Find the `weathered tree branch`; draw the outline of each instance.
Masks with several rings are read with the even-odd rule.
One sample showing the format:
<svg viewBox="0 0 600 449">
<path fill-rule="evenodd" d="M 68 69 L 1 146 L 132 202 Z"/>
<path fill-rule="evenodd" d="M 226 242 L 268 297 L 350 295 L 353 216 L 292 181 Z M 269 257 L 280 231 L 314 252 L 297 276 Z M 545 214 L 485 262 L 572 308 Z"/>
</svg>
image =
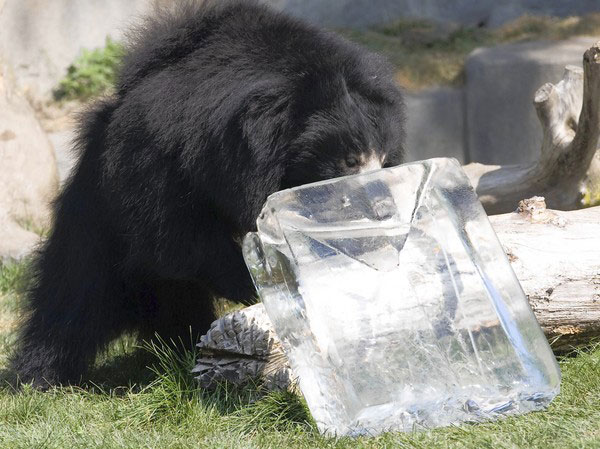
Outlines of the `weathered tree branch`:
<svg viewBox="0 0 600 449">
<path fill-rule="evenodd" d="M 546 210 L 542 197 L 521 201 L 518 212 L 489 217 L 520 281 L 538 320 L 555 351 L 563 352 L 577 345 L 588 343 L 592 337 L 600 335 L 600 207 L 565 212 Z M 225 316 L 215 322 L 200 344 L 202 355 L 195 370 L 202 386 L 211 387 L 218 381 L 227 381 L 238 384 L 253 378 L 260 378 L 267 388 L 283 388 L 289 385 L 293 376 L 279 342 L 261 303 Z"/>
<path fill-rule="evenodd" d="M 473 163 L 464 167 L 487 212 L 491 214 L 510 212 L 520 199 L 538 195 L 545 197 L 549 207 L 561 210 L 572 210 L 582 207 L 584 198 L 589 201 L 600 201 L 600 154 L 597 150 L 600 131 L 600 41 L 584 53 L 583 70 L 572 66 L 567 66 L 562 80 L 556 85 L 547 83 L 536 92 L 534 104 L 543 129 L 543 140 L 539 161 L 528 165 L 496 166 Z"/>
</svg>

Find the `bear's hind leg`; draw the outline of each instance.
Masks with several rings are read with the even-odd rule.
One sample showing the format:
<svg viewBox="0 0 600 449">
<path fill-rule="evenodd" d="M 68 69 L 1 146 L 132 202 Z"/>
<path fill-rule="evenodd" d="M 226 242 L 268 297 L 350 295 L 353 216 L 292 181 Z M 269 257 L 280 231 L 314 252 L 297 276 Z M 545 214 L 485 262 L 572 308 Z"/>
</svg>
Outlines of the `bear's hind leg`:
<svg viewBox="0 0 600 449">
<path fill-rule="evenodd" d="M 17 348 L 11 359 L 13 370 L 21 382 L 32 382 L 41 389 L 51 385 L 79 382 L 100 349 L 127 328 L 131 314 L 126 307 L 127 303 L 117 269 L 110 239 L 93 225 L 74 223 L 81 215 L 70 214 L 61 217 L 37 259 L 33 268 L 32 284 L 24 306 L 24 320 L 17 343 Z"/>
<path fill-rule="evenodd" d="M 172 342 L 188 350 L 209 329 L 212 322 L 216 319 L 212 296 L 202 284 L 197 281 L 189 280 L 159 280 L 152 282 L 152 294 L 146 299 L 142 319 L 141 337 L 146 340 L 153 339 L 157 333 L 161 339 L 168 343 Z"/>
<path fill-rule="evenodd" d="M 126 328 L 125 311 L 118 308 L 124 298 L 118 298 L 118 292 L 107 285 L 109 278 L 100 279 L 97 272 L 86 277 L 78 277 L 70 281 L 64 280 L 60 286 L 48 279 L 35 287 L 29 305 L 28 315 L 21 331 L 18 350 L 12 359 L 12 368 L 21 382 L 32 383 L 39 388 L 46 388 L 51 385 L 79 383 L 94 360 L 97 352 Z M 77 281 L 77 287 L 71 283 Z"/>
</svg>

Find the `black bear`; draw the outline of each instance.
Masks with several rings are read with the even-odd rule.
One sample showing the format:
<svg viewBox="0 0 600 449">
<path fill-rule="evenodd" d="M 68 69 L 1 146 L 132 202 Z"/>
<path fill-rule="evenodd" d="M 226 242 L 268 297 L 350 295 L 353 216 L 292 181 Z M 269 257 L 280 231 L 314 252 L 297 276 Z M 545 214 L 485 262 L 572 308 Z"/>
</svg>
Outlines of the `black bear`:
<svg viewBox="0 0 600 449">
<path fill-rule="evenodd" d="M 267 196 L 275 191 L 314 181 L 400 163 L 402 158 L 404 108 L 401 93 L 387 64 L 381 58 L 335 35 L 291 18 L 253 1 L 183 2 L 175 10 L 147 19 L 130 40 L 114 95 L 97 102 L 82 118 L 76 146 L 80 154 L 77 166 L 55 203 L 53 227 L 33 266 L 33 280 L 26 307 L 26 317 L 11 365 L 21 380 L 40 386 L 79 381 L 99 350 L 124 331 L 136 331 L 143 339 L 158 333 L 167 339 L 205 331 L 213 320 L 212 298 L 216 296 L 247 303 L 256 296 L 240 251 L 240 239 L 251 230 Z"/>
</svg>

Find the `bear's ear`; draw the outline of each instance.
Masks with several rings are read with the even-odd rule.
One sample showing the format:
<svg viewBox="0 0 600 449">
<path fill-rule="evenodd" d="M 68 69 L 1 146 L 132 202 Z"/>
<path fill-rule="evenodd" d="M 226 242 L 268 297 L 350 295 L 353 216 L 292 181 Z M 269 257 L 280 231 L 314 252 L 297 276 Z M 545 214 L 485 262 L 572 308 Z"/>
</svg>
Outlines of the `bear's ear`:
<svg viewBox="0 0 600 449">
<path fill-rule="evenodd" d="M 247 95 L 241 108 L 241 122 L 242 136 L 252 153 L 259 155 L 268 153 L 274 150 L 288 133 L 291 123 L 289 119 L 290 95 L 289 88 L 282 83 L 263 84 L 259 89 L 255 89 Z"/>
</svg>

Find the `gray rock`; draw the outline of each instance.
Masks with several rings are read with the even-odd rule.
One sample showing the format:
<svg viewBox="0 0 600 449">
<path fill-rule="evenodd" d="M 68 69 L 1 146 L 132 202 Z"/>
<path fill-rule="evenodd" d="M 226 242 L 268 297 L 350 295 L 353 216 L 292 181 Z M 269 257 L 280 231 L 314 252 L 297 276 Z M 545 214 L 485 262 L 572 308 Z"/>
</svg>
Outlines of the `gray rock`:
<svg viewBox="0 0 600 449">
<path fill-rule="evenodd" d="M 54 154 L 52 147 L 27 101 L 21 96 L 16 94 L 13 86 L 9 84 L 0 67 L 0 261 L 8 259 L 19 259 L 28 253 L 39 240 L 39 236 L 31 231 L 44 228 L 49 220 L 50 211 L 49 202 L 55 196 L 58 185 L 58 179 Z"/>
<path fill-rule="evenodd" d="M 457 158 L 461 163 L 465 161 L 464 126 L 464 94 L 462 89 L 439 87 L 416 93 L 406 94 L 407 121 L 406 125 L 407 137 L 406 147 L 407 151 L 406 160 L 411 161 L 443 156 Z"/>
<path fill-rule="evenodd" d="M 104 46 L 107 35 L 117 39 L 122 37 L 124 29 L 139 15 L 150 10 L 151 0 L 53 0 L 49 2 L 37 0 L 4 0 L 4 5 L 0 11 L 0 54 L 5 64 L 11 71 L 20 89 L 26 90 L 33 99 L 45 99 L 66 73 L 66 69 L 74 60 L 82 48 L 95 48 Z"/>
<path fill-rule="evenodd" d="M 466 64 L 466 81 L 467 139 L 469 160 L 489 164 L 513 164 L 534 161 L 539 157 L 542 132 L 533 104 L 534 95 L 537 89 L 547 82 L 557 83 L 561 78 L 566 65 L 576 65 L 581 67 L 583 53 L 599 38 L 589 37 L 580 37 L 558 42 L 532 42 L 477 49 L 469 57 Z"/>
</svg>

